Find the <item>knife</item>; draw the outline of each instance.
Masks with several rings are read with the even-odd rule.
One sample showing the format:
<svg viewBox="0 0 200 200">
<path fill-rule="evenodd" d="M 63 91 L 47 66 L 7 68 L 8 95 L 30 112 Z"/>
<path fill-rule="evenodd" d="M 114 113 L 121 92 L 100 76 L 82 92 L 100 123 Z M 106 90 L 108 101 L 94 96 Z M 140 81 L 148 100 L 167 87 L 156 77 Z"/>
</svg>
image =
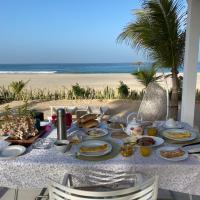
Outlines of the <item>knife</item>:
<svg viewBox="0 0 200 200">
<path fill-rule="evenodd" d="M 198 152 L 188 152 L 188 154 L 200 154 L 200 151 L 196 151 Z"/>
<path fill-rule="evenodd" d="M 200 141 L 197 142 L 188 144 L 182 145 L 182 147 L 190 146 L 200 144 Z"/>
</svg>

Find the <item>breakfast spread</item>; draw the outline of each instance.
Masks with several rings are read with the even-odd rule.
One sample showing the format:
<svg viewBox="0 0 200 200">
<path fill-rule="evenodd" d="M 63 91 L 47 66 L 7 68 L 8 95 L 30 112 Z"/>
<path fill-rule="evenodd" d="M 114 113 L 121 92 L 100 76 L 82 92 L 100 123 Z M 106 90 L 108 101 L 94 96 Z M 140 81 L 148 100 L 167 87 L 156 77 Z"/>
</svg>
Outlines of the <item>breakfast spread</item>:
<svg viewBox="0 0 200 200">
<path fill-rule="evenodd" d="M 178 148 L 179 149 L 172 150 L 168 151 L 170 150 L 164 151 L 165 150 L 161 151 L 160 150 L 160 154 L 162 157 L 169 158 L 174 158 L 183 156 L 185 153 L 182 149 Z"/>
<path fill-rule="evenodd" d="M 102 144 L 104 145 L 92 146 L 84 146 L 80 147 L 80 152 L 83 153 L 99 152 L 100 152 L 104 151 L 108 149 L 108 145 L 106 144 Z"/>
<path fill-rule="evenodd" d="M 155 144 L 155 140 L 153 138 L 147 137 L 141 137 L 143 138 L 139 138 L 136 143 L 141 146 L 147 146 L 154 145 Z"/>
</svg>

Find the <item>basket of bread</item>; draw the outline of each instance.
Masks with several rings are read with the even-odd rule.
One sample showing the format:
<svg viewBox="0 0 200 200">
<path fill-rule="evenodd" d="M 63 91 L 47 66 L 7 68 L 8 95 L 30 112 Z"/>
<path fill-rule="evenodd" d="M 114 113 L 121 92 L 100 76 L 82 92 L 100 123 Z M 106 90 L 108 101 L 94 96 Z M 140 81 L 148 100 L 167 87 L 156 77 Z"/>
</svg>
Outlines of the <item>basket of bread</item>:
<svg viewBox="0 0 200 200">
<path fill-rule="evenodd" d="M 78 118 L 77 119 L 77 123 L 79 128 L 84 128 L 88 129 L 90 128 L 94 128 L 98 127 L 99 123 L 98 119 L 97 118 L 97 114 L 92 113 L 90 114 L 85 114 Z"/>
</svg>

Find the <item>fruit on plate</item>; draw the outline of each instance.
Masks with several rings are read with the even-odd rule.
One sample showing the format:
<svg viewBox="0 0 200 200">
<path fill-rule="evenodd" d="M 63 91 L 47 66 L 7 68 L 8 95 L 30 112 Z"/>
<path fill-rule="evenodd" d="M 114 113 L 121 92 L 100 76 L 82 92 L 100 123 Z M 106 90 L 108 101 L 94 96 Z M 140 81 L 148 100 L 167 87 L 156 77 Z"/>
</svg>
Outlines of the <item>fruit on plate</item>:
<svg viewBox="0 0 200 200">
<path fill-rule="evenodd" d="M 149 137 L 144 137 L 137 139 L 137 142 L 136 143 L 141 146 L 147 146 L 154 145 L 155 144 L 155 140 L 153 138 Z"/>
<path fill-rule="evenodd" d="M 179 148 L 174 150 L 168 151 L 160 151 L 160 155 L 163 157 L 168 158 L 174 158 L 183 156 L 185 153 L 182 149 Z"/>
</svg>

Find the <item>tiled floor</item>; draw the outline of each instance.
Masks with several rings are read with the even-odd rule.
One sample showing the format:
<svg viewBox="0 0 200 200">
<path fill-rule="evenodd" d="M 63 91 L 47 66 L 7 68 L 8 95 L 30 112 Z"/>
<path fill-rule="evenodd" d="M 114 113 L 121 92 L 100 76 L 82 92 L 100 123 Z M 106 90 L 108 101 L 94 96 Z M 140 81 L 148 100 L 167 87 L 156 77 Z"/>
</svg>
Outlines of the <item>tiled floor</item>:
<svg viewBox="0 0 200 200">
<path fill-rule="evenodd" d="M 163 190 L 159 190 L 159 193 L 158 200 L 190 200 L 189 196 L 188 194 L 178 193 L 173 192 L 173 193 L 169 191 Z M 41 190 L 20 190 L 18 196 L 18 200 L 34 200 L 37 195 L 39 195 Z M 15 191 L 11 189 L 7 190 L 5 189 L 1 189 L 0 192 L 0 200 L 14 200 L 14 193 Z M 192 200 L 200 200 L 200 196 L 193 196 Z"/>
</svg>

